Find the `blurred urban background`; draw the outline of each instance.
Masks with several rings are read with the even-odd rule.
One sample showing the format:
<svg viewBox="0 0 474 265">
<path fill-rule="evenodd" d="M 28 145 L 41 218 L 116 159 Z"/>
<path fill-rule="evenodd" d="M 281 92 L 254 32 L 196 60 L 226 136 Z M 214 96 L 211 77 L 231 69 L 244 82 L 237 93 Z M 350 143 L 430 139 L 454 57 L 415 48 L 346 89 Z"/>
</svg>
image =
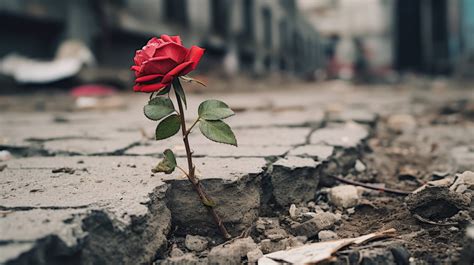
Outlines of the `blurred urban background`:
<svg viewBox="0 0 474 265">
<path fill-rule="evenodd" d="M 102 0 L 1 0 L 0 5 L 0 83 L 0 92 L 18 92 L 24 87 L 42 85 L 64 87 L 86 83 L 109 83 L 121 88 L 130 87 L 133 75 L 129 70 L 135 50 L 141 48 L 151 36 L 163 34 L 181 35 L 186 46 L 194 44 L 206 48 L 207 52 L 199 68 L 199 74 L 206 78 L 233 78 L 311 80 L 340 79 L 364 82 L 396 82 L 404 73 L 462 78 L 474 77 L 474 1 L 469 0 Z"/>
</svg>

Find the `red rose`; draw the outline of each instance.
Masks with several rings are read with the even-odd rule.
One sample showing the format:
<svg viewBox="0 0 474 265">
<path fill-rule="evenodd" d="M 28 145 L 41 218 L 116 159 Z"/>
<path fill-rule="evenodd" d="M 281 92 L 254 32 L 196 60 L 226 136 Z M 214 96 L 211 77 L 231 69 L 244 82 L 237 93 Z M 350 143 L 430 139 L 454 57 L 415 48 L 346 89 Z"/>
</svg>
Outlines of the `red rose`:
<svg viewBox="0 0 474 265">
<path fill-rule="evenodd" d="M 174 78 L 187 74 L 196 68 L 205 50 L 194 45 L 189 49 L 183 46 L 179 36 L 175 36 L 161 35 L 161 38 L 153 37 L 141 50 L 137 50 L 134 59 L 135 64 L 131 68 L 135 73 L 136 76 L 134 90 L 136 92 L 154 92 L 159 91 L 171 84 Z"/>
</svg>

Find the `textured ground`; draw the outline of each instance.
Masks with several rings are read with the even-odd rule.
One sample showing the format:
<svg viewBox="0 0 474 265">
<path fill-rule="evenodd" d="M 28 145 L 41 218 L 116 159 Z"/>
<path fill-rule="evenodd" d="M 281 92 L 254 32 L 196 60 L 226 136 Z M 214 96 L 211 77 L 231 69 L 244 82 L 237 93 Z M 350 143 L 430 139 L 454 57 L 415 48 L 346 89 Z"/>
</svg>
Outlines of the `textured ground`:
<svg viewBox="0 0 474 265">
<path fill-rule="evenodd" d="M 341 206 L 333 201 L 330 188 L 340 184 L 329 176 L 338 176 L 361 182 L 382 184 L 387 187 L 410 191 L 429 181 L 448 177 L 474 168 L 474 91 L 467 88 L 457 89 L 444 85 L 428 83 L 422 85 L 415 83 L 393 87 L 354 87 L 338 81 L 317 85 L 299 85 L 286 90 L 204 95 L 189 95 L 188 118 L 191 123 L 199 102 L 206 98 L 220 99 L 228 103 L 238 114 L 228 120 L 238 139 L 239 148 L 211 143 L 195 131 L 190 137 L 197 168 L 204 185 L 217 202 L 217 209 L 234 237 L 250 227 L 255 245 L 265 253 L 269 242 L 283 242 L 254 227 L 266 217 L 278 218 L 287 240 L 290 234 L 307 237 L 302 242 L 323 240 L 298 226 L 307 221 L 289 213 L 289 209 L 297 209 L 302 216 L 315 216 L 322 211 L 337 215 L 339 219 L 331 229 L 340 238 L 357 236 L 382 229 L 396 228 L 400 236 L 390 241 L 409 253 L 412 262 L 450 263 L 459 259 L 465 240 L 465 230 L 470 218 L 469 212 L 455 224 L 445 225 L 428 224 L 416 219 L 406 206 L 404 197 L 360 189 L 356 204 Z M 184 167 L 184 147 L 179 136 L 160 142 L 152 140 L 155 124 L 142 115 L 142 107 L 148 99 L 146 95 L 120 94 L 100 109 L 76 110 L 73 100 L 64 95 L 49 96 L 41 93 L 32 96 L 0 97 L 0 150 L 2 154 L 0 165 L 0 263 L 23 264 L 88 264 L 92 263 L 127 264 L 146 263 L 167 258 L 175 248 L 181 248 L 192 262 L 216 261 L 214 251 L 186 249 L 184 242 L 185 235 L 204 235 L 209 241 L 209 247 L 220 242 L 217 232 L 205 210 L 200 204 L 185 178 L 177 172 L 171 176 L 151 173 L 163 150 L 170 147 L 180 156 L 178 163 Z M 355 249 L 343 251 L 341 259 L 352 254 Z M 291 245 L 281 244 L 271 250 L 279 250 Z M 359 257 L 373 257 L 371 251 Z"/>
</svg>

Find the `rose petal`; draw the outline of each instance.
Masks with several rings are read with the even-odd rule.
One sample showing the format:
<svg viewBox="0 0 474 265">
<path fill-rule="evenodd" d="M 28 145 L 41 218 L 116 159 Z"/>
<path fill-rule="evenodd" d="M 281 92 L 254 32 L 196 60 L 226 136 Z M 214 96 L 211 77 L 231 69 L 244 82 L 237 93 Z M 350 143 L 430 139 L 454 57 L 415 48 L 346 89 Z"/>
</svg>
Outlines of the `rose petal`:
<svg viewBox="0 0 474 265">
<path fill-rule="evenodd" d="M 186 57 L 188 53 L 188 49 L 185 48 L 185 47 L 173 42 L 169 42 L 157 47 L 153 55 L 153 57 L 167 57 L 172 59 L 178 64 L 183 62 Z"/>
<path fill-rule="evenodd" d="M 134 91 L 137 92 L 156 92 L 161 90 L 169 84 L 157 83 L 153 83 L 155 84 L 136 84 L 133 88 Z"/>
<path fill-rule="evenodd" d="M 190 61 L 193 62 L 191 71 L 192 70 L 194 70 L 197 66 L 200 60 L 203 55 L 205 50 L 197 46 L 192 46 L 189 51 L 187 55 L 185 60 L 186 62 Z"/>
<path fill-rule="evenodd" d="M 174 42 L 172 38 L 168 35 L 164 34 L 163 34 L 159 37 L 165 42 Z"/>
<path fill-rule="evenodd" d="M 143 63 L 140 73 L 140 76 L 148 75 L 153 74 L 162 74 L 162 75 L 166 74 L 171 70 L 177 66 L 176 62 L 170 58 L 166 57 L 155 57 L 157 58 L 152 58 L 149 60 Z"/>
<path fill-rule="evenodd" d="M 150 57 L 143 52 L 143 50 L 137 50 L 135 54 L 134 61 L 136 65 L 140 65 L 145 61 L 149 59 Z"/>
<path fill-rule="evenodd" d="M 156 37 L 152 37 L 147 43 L 147 45 L 153 43 L 159 43 L 159 39 Z"/>
<path fill-rule="evenodd" d="M 147 75 L 136 78 L 135 82 L 138 83 L 149 82 L 153 80 L 155 80 L 159 78 L 161 78 L 164 76 L 161 74 L 149 74 L 151 75 Z"/>
<path fill-rule="evenodd" d="M 180 36 L 171 36 L 172 40 L 176 43 L 180 45 L 182 45 L 182 40 L 181 42 Z"/>
<path fill-rule="evenodd" d="M 192 64 L 192 62 L 186 62 L 184 63 L 183 63 L 174 68 L 165 75 L 162 80 L 163 83 L 167 83 L 172 82 L 173 79 L 179 76 L 180 76 L 184 75 L 192 70 L 192 69 L 186 72 L 185 71 L 189 69 Z"/>
</svg>

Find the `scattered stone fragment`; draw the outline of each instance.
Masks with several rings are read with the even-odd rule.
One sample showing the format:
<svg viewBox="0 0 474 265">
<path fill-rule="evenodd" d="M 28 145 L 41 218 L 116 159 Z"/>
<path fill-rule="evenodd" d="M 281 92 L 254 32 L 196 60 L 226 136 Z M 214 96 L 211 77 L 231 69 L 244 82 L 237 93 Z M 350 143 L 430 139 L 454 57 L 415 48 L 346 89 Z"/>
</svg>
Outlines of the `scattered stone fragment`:
<svg viewBox="0 0 474 265">
<path fill-rule="evenodd" d="M 236 265 L 241 264 L 242 258 L 246 257 L 248 252 L 257 249 L 257 246 L 253 239 L 249 237 L 245 238 L 239 238 L 230 243 L 226 244 L 227 243 L 212 248 L 208 256 L 208 260 L 209 264 Z"/>
<path fill-rule="evenodd" d="M 252 250 L 247 253 L 247 260 L 249 264 L 256 264 L 261 257 L 263 257 L 263 253 L 260 249 L 256 248 L 257 249 Z"/>
<path fill-rule="evenodd" d="M 412 116 L 408 114 L 395 114 L 393 115 L 392 115 L 388 118 L 387 123 L 388 127 L 395 132 L 401 133 L 404 132 L 408 132 L 413 131 L 416 127 L 416 121 L 413 116 Z"/>
<path fill-rule="evenodd" d="M 287 237 L 288 235 L 284 229 L 280 228 L 272 228 L 274 229 L 265 230 L 264 234 L 266 237 L 267 238 L 273 241 L 281 240 L 282 239 Z"/>
<path fill-rule="evenodd" d="M 172 247 L 172 248 L 169 254 L 170 257 L 179 257 L 184 255 L 184 252 L 180 249 L 178 248 L 176 244 L 175 243 Z"/>
<path fill-rule="evenodd" d="M 292 219 L 296 219 L 297 215 L 296 213 L 297 209 L 295 204 L 291 204 L 290 208 L 289 209 L 289 214 Z"/>
<path fill-rule="evenodd" d="M 208 242 L 206 238 L 201 236 L 189 235 L 187 235 L 185 240 L 185 244 L 186 248 L 192 251 L 200 252 L 205 250 L 207 248 Z"/>
<path fill-rule="evenodd" d="M 265 239 L 260 242 L 260 247 L 263 253 L 265 254 L 277 251 L 284 250 L 290 247 L 293 247 L 303 245 L 303 243 L 295 237 L 289 237 L 278 241 L 273 241 L 269 239 Z"/>
<path fill-rule="evenodd" d="M 295 225 L 291 227 L 293 234 L 299 236 L 305 236 L 309 238 L 313 237 L 317 235 L 319 231 L 329 229 L 333 227 L 337 220 L 336 216 L 334 214 L 327 212 L 317 214 L 314 218 L 300 224 Z"/>
<path fill-rule="evenodd" d="M 265 230 L 275 229 L 280 228 L 280 224 L 278 218 L 266 217 L 259 217 L 256 222 L 256 228 L 258 232 L 263 233 L 264 233 Z"/>
<path fill-rule="evenodd" d="M 320 241 L 326 241 L 331 240 L 338 239 L 338 235 L 334 232 L 330 230 L 323 230 L 318 233 L 318 237 Z"/>
<path fill-rule="evenodd" d="M 364 172 L 366 170 L 366 166 L 359 160 L 356 160 L 355 166 L 355 170 L 359 172 Z"/>
<path fill-rule="evenodd" d="M 341 208 L 345 208 L 352 207 L 356 206 L 359 200 L 359 198 L 358 191 L 356 187 L 352 185 L 340 185 L 335 187 L 334 187 L 329 190 L 329 199 L 331 203 L 337 207 Z"/>
<path fill-rule="evenodd" d="M 454 183 L 450 186 L 450 189 L 456 192 L 460 193 L 464 193 L 468 192 L 473 193 L 474 191 L 474 172 L 470 171 L 466 171 L 461 174 L 458 174 L 455 179 Z"/>
</svg>

